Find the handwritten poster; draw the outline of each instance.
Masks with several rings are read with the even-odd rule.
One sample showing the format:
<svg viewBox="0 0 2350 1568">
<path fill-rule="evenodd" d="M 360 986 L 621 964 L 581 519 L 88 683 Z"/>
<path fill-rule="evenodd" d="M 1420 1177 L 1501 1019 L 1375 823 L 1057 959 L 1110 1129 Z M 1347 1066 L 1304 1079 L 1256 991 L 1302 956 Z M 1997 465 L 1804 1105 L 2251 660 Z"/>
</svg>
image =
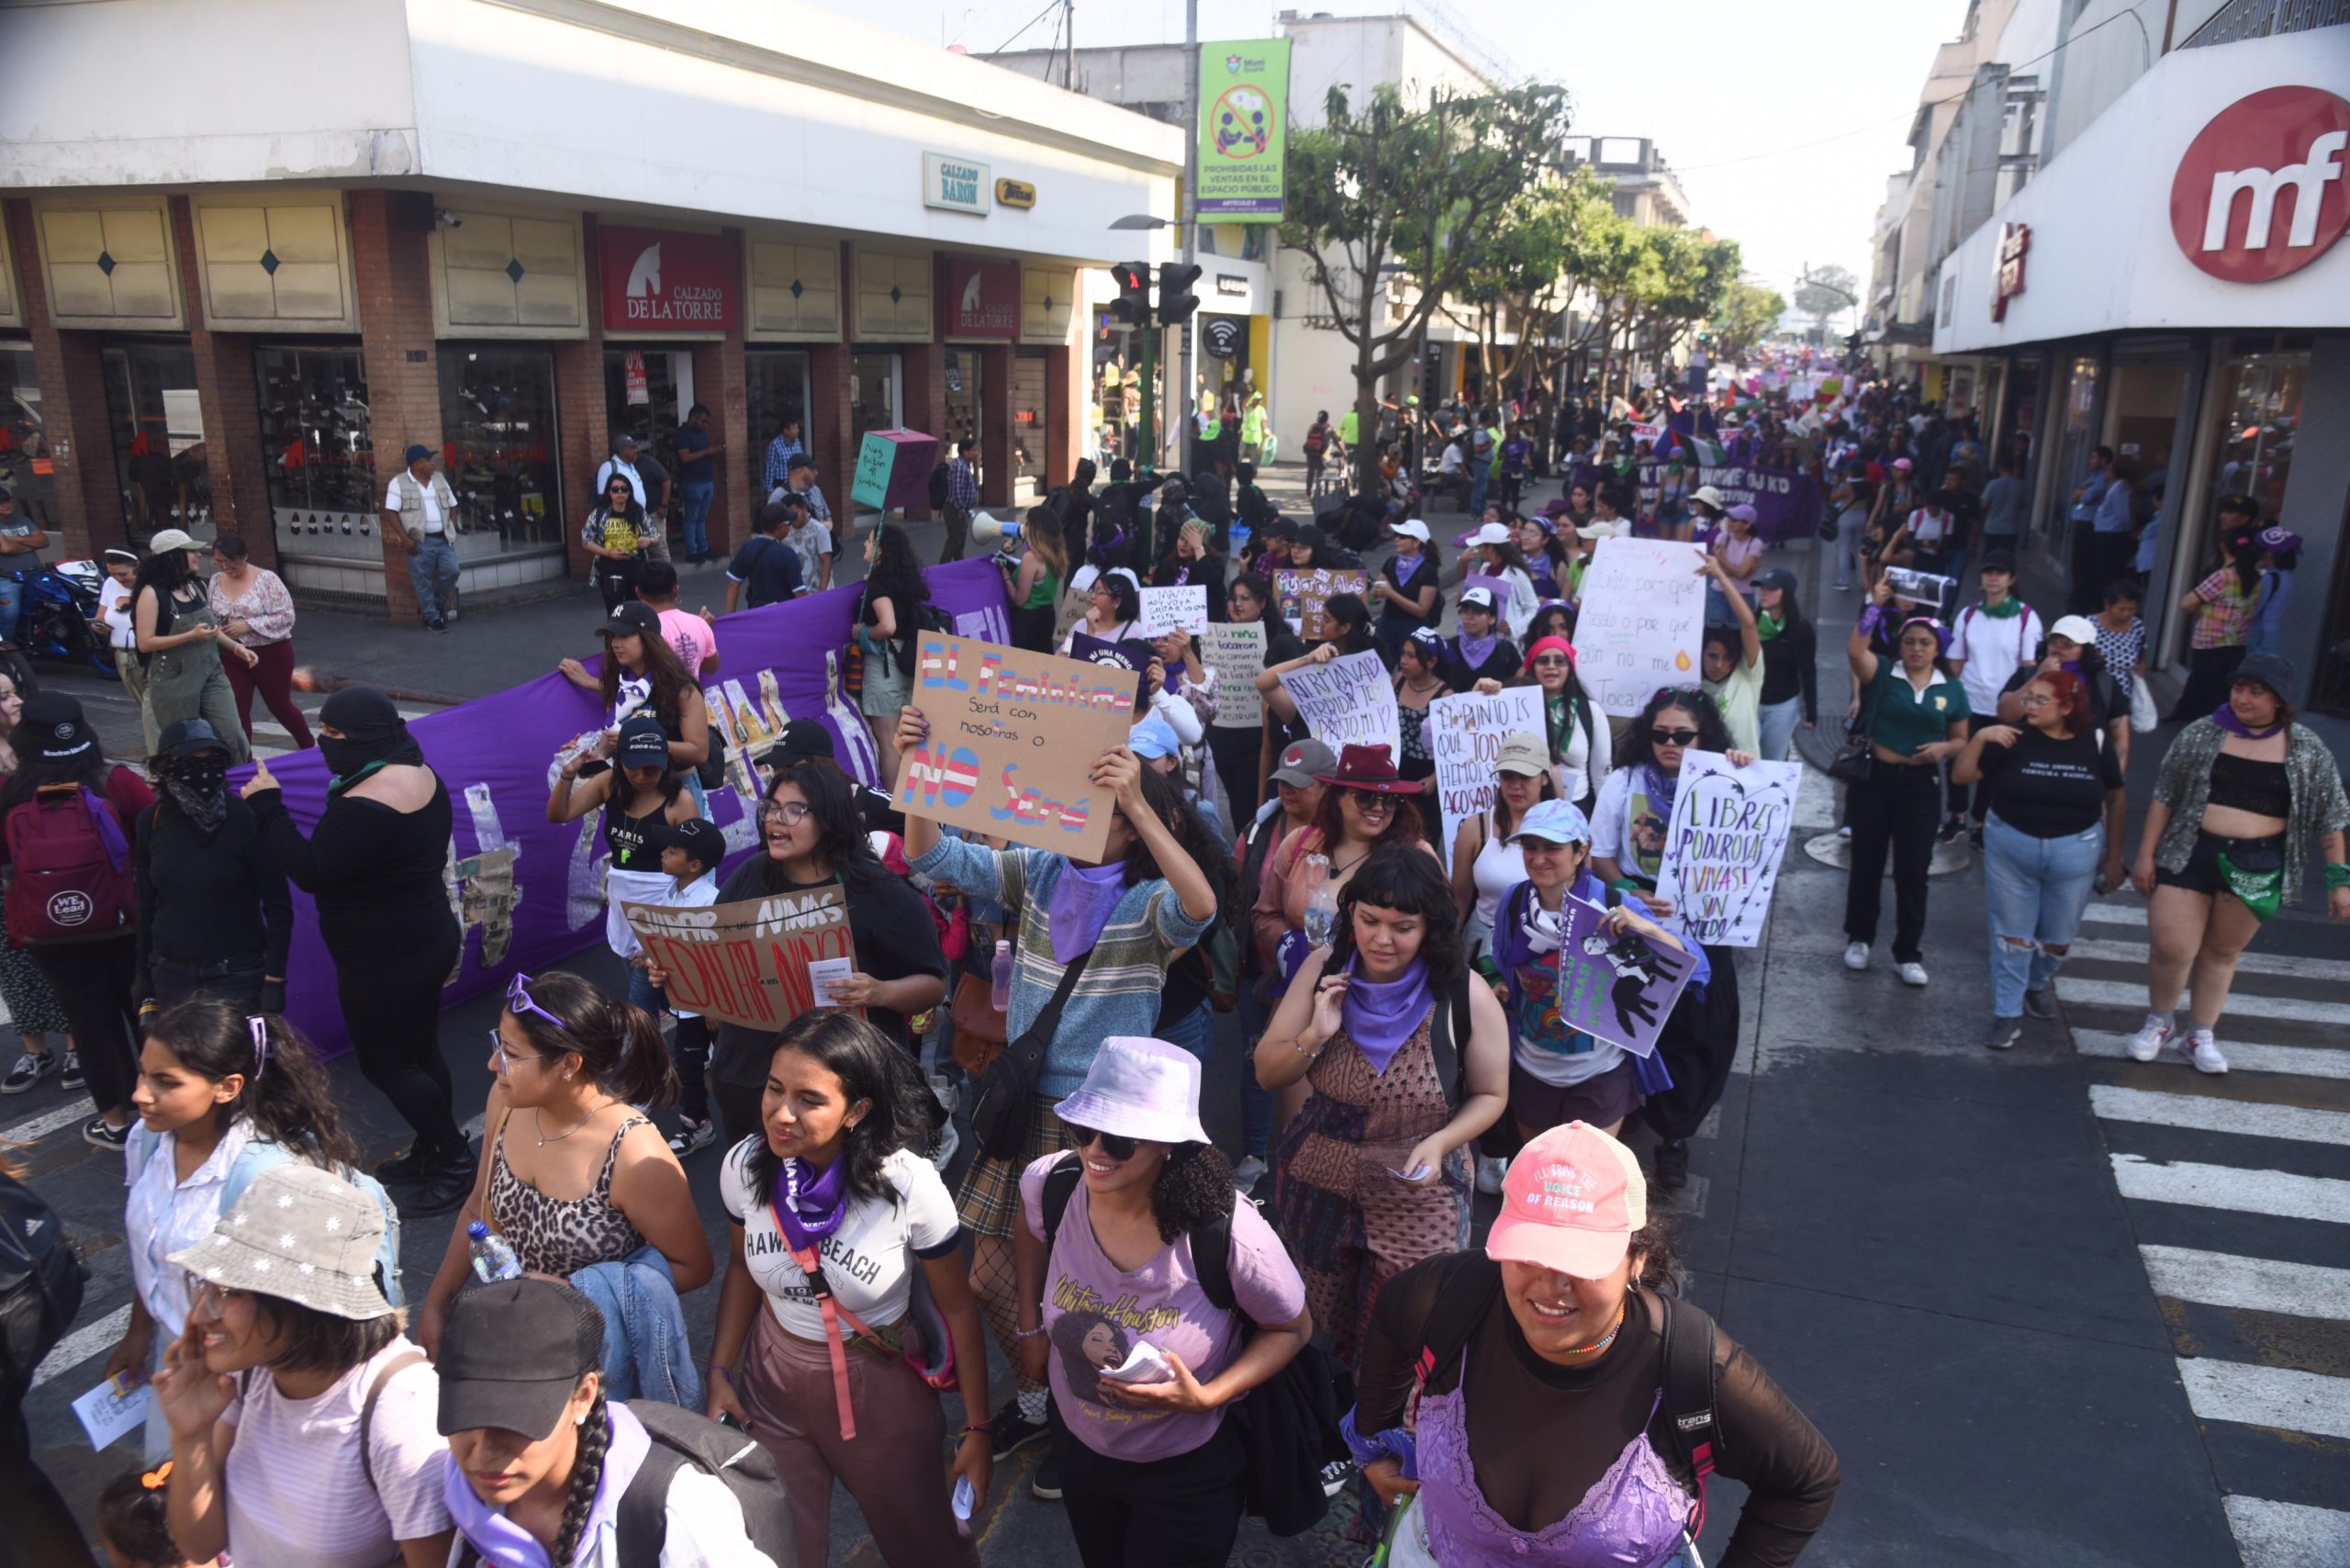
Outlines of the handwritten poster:
<svg viewBox="0 0 2350 1568">
<path fill-rule="evenodd" d="M 1707 577 L 1697 575 L 1703 553 L 1698 545 L 1655 540 L 1608 538 L 1599 540 L 1583 579 L 1576 636 L 1578 673 L 1608 715 L 1634 717 L 1660 687 L 1698 685 Z"/>
<path fill-rule="evenodd" d="M 1438 698 L 1429 704 L 1424 731 L 1437 767 L 1433 781 L 1438 794 L 1442 823 L 1441 851 L 1448 861 L 1460 824 L 1490 808 L 1498 791 L 1497 762 L 1502 738 L 1516 731 L 1538 736 L 1544 734 L 1543 693 L 1538 687 L 1507 688 L 1492 696 L 1469 693 Z"/>
<path fill-rule="evenodd" d="M 667 972 L 666 993 L 677 1007 L 729 1023 L 772 1031 L 815 1006 L 833 1005 L 817 995 L 814 974 L 830 961 L 852 958 L 853 946 L 844 890 L 837 881 L 788 894 L 695 908 L 624 902 L 621 911 L 656 967 Z"/>
<path fill-rule="evenodd" d="M 1781 863 L 1791 834 L 1796 798 L 1804 767 L 1800 762 L 1756 761 L 1740 769 L 1718 754 L 1695 751 L 1685 754 L 1658 879 L 1658 892 L 1673 900 L 1676 916 L 1691 935 L 1703 944 L 1747 947 L 1759 946 Z"/>
<path fill-rule="evenodd" d="M 1140 589 L 1141 631 L 1147 637 L 1156 637 L 1178 629 L 1196 636 L 1203 634 L 1210 624 L 1205 584 L 1145 588 Z"/>
<path fill-rule="evenodd" d="M 1364 595 L 1368 579 L 1364 571 L 1316 568 L 1304 571 L 1277 570 L 1272 577 L 1279 611 L 1300 635 L 1309 642 L 1326 640 L 1333 634 L 1326 611 L 1327 599 L 1341 594 Z"/>
<path fill-rule="evenodd" d="M 1113 801 L 1109 791 L 1091 782 L 1091 767 L 1103 752 L 1125 744 L 1131 727 L 1139 676 L 1125 667 L 1049 655 L 940 633 L 923 633 L 917 641 L 912 702 L 929 722 L 927 744 L 902 756 L 892 802 L 901 812 L 1094 862 L 1105 847 Z"/>
<path fill-rule="evenodd" d="M 1695 968 L 1695 955 L 1650 940 L 1632 929 L 1611 933 L 1603 924 L 1606 910 L 1570 895 L 1563 902 L 1564 928 L 1561 938 L 1559 1015 L 1567 1025 L 1646 1058 L 1653 1054 L 1658 1035 Z"/>
<path fill-rule="evenodd" d="M 1385 745 L 1392 760 L 1401 761 L 1400 722 L 1391 678 L 1375 651 L 1367 651 L 1283 672 L 1279 678 L 1313 734 L 1337 753 L 1347 745 Z"/>
<path fill-rule="evenodd" d="M 1202 663 L 1215 673 L 1217 684 L 1217 711 L 1214 727 L 1257 730 L 1262 722 L 1262 700 L 1254 681 L 1264 666 L 1268 633 L 1262 623 L 1211 623 L 1200 639 L 1199 651 Z"/>
</svg>

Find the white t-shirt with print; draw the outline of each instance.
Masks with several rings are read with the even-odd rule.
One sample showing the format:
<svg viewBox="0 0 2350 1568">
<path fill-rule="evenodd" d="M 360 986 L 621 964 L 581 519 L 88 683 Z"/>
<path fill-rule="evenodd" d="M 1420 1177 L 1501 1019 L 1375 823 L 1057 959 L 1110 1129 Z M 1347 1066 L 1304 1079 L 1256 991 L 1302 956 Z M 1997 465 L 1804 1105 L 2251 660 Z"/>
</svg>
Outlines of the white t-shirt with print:
<svg viewBox="0 0 2350 1568">
<path fill-rule="evenodd" d="M 136 635 L 131 609 L 131 590 L 115 579 L 109 575 L 100 588 L 99 620 L 107 628 L 109 644 L 113 649 L 136 651 Z"/>
<path fill-rule="evenodd" d="M 959 1246 L 959 1225 L 953 1199 L 934 1167 L 915 1153 L 900 1148 L 883 1160 L 883 1176 L 897 1195 L 896 1200 L 863 1199 L 853 1202 L 840 1228 L 816 1243 L 829 1290 L 837 1302 L 874 1328 L 901 1320 L 907 1309 L 915 1259 L 944 1256 Z M 767 1193 L 755 1190 L 748 1169 L 753 1146 L 746 1140 L 729 1153 L 722 1171 L 721 1195 L 727 1211 L 743 1226 L 744 1259 L 778 1324 L 793 1336 L 820 1342 L 825 1336 L 823 1316 L 777 1223 Z"/>
<path fill-rule="evenodd" d="M 371 1492 L 359 1453 L 360 1416 L 367 1389 L 381 1365 L 417 1348 L 404 1335 L 312 1399 L 295 1400 L 279 1394 L 271 1372 L 259 1369 L 222 1418 L 237 1428 L 224 1468 L 228 1535 L 238 1568 L 380 1568 L 400 1557 L 397 1541 L 431 1537 L 452 1526 L 442 1491 L 446 1439 L 438 1432 L 438 1375 L 427 1362 L 402 1369 L 381 1390 L 370 1430 L 375 1486 Z"/>
<path fill-rule="evenodd" d="M 1948 655 L 1953 660 L 1964 660 L 1960 678 L 1973 713 L 1996 718 L 2000 694 L 2020 667 L 2032 659 L 2045 633 L 2037 613 L 2026 605 L 2015 617 L 1998 618 L 1985 613 L 1979 603 L 1960 613 Z"/>
</svg>

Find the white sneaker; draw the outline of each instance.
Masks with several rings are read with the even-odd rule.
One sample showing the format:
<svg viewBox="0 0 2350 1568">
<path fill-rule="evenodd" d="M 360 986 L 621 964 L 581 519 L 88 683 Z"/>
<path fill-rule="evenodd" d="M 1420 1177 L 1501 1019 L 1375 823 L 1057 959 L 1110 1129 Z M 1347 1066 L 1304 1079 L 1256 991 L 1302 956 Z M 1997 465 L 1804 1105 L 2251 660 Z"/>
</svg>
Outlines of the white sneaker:
<svg viewBox="0 0 2350 1568">
<path fill-rule="evenodd" d="M 1871 949 L 1869 944 L 1854 941 L 1848 944 L 1843 955 L 1843 964 L 1849 970 L 1864 971 L 1869 966 Z"/>
<path fill-rule="evenodd" d="M 2192 1030 L 2177 1047 L 2182 1056 L 2199 1071 L 2210 1075 L 2225 1074 L 2229 1070 L 2229 1065 L 2210 1032 L 2200 1027 Z"/>
<path fill-rule="evenodd" d="M 2169 1019 L 2149 1012 L 2139 1031 L 2129 1039 L 2125 1047 L 2130 1059 L 2142 1063 L 2154 1061 L 2175 1033 L 2173 1023 Z"/>
<path fill-rule="evenodd" d="M 1237 1191 L 1244 1194 L 1251 1192 L 1270 1169 L 1262 1159 L 1254 1155 L 1248 1155 L 1234 1169 L 1234 1184 Z"/>
<path fill-rule="evenodd" d="M 1508 1162 L 1504 1158 L 1477 1156 L 1475 1184 L 1478 1192 L 1491 1195 L 1497 1195 L 1502 1193 Z"/>
<path fill-rule="evenodd" d="M 1922 989 L 1930 983 L 1930 977 L 1921 963 L 1913 960 L 1900 963 L 1897 967 L 1897 973 L 1902 983 Z"/>
</svg>

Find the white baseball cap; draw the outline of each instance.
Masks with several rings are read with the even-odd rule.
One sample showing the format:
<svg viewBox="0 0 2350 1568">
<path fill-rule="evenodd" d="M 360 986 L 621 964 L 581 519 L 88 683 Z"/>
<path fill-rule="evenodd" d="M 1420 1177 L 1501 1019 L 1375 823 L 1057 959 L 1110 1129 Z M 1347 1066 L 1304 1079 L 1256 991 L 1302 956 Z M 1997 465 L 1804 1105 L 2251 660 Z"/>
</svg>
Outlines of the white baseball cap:
<svg viewBox="0 0 2350 1568">
<path fill-rule="evenodd" d="M 1430 540 L 1430 532 L 1427 524 L 1419 519 L 1408 519 L 1393 525 L 1392 531 L 1395 535 L 1410 537 L 1424 543 Z"/>
</svg>

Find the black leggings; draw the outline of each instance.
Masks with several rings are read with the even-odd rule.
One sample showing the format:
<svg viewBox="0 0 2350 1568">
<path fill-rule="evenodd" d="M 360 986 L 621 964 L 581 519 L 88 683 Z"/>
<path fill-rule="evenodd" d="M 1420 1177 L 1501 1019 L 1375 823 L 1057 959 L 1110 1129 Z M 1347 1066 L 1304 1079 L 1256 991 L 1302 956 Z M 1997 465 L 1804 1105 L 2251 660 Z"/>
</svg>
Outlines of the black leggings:
<svg viewBox="0 0 2350 1568">
<path fill-rule="evenodd" d="M 1147 1462 L 1123 1462 L 1102 1456 L 1067 1430 L 1056 1402 L 1051 1406 L 1052 1450 L 1061 1474 L 1065 1509 L 1083 1568 L 1222 1568 L 1231 1556 L 1246 1499 L 1247 1459 L 1228 1415 L 1207 1442 L 1187 1452 Z"/>
<path fill-rule="evenodd" d="M 1244 834 L 1259 804 L 1259 772 L 1262 742 L 1262 727 L 1222 727 L 1212 725 L 1207 730 L 1207 745 L 1232 819 L 1231 827 L 1236 843 Z"/>
<path fill-rule="evenodd" d="M 25 946 L 48 980 L 66 1020 L 93 1103 L 101 1113 L 128 1107 L 137 1080 L 136 937 L 128 934 L 94 942 L 31 944 Z"/>
<path fill-rule="evenodd" d="M 366 1080 L 383 1093 L 413 1131 L 418 1148 L 454 1159 L 464 1150 L 466 1141 L 453 1110 L 454 1084 L 438 1038 L 442 987 L 458 961 L 462 936 L 453 916 L 445 913 L 423 942 L 364 944 L 341 952 L 330 943 L 336 968 L 338 996 L 347 1033 Z"/>
</svg>

